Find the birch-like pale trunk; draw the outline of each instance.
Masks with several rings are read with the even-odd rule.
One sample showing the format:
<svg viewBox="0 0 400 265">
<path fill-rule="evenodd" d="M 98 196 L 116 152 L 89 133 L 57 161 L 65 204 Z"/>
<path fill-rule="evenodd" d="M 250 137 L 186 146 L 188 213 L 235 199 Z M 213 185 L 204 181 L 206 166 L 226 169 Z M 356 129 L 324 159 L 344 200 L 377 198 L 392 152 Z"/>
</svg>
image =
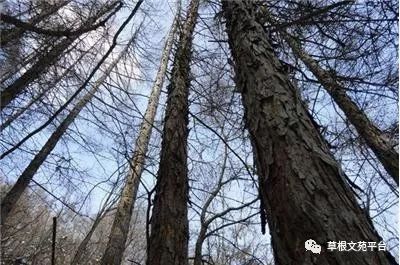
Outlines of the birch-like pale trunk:
<svg viewBox="0 0 400 265">
<path fill-rule="evenodd" d="M 179 41 L 172 68 L 170 83 L 167 88 L 168 93 L 163 132 L 159 167 L 155 189 L 154 203 L 151 220 L 151 232 L 148 244 L 147 265 L 188 265 L 188 240 L 189 236 L 188 221 L 188 196 L 189 186 L 188 179 L 187 156 L 188 121 L 189 105 L 188 99 L 190 83 L 190 65 L 193 34 L 198 14 L 199 0 L 192 0 L 189 5 L 185 22 L 180 33 Z"/>
<path fill-rule="evenodd" d="M 173 46 L 175 34 L 177 30 L 177 25 L 179 14 L 179 9 L 172 25 L 165 43 L 161 58 L 160 65 L 149 98 L 148 103 L 140 128 L 138 136 L 136 140 L 134 152 L 130 161 L 130 166 L 117 208 L 106 248 L 100 264 L 107 265 L 120 264 L 122 259 L 129 230 L 130 222 L 136 198 L 141 176 L 144 168 L 144 165 L 152 130 L 153 125 L 156 114 L 162 87 L 164 82 L 170 54 Z"/>
<path fill-rule="evenodd" d="M 250 0 L 223 0 L 222 5 L 231 51 L 235 63 L 236 85 L 241 94 L 245 113 L 246 125 L 249 132 L 257 167 L 261 197 L 266 212 L 276 265 L 299 264 L 311 264 L 326 265 L 339 264 L 368 265 L 379 264 L 383 265 L 398 264 L 388 251 L 331 251 L 327 249 L 328 242 L 380 242 L 381 238 L 374 229 L 371 221 L 360 207 L 347 183 L 344 175 L 319 132 L 311 120 L 295 86 L 291 83 L 279 60 L 276 56 L 262 25 L 256 18 L 257 2 Z M 315 254 L 305 249 L 305 241 L 312 239 L 321 246 L 321 254 Z"/>
<path fill-rule="evenodd" d="M 1 203 L 1 218 L 2 230 L 4 226 L 10 213 L 15 206 L 20 197 L 29 184 L 39 168 L 50 154 L 69 127 L 74 121 L 80 112 L 93 97 L 103 83 L 126 51 L 124 50 L 110 65 L 99 79 L 94 83 L 90 89 L 77 103 L 49 138 L 41 149 L 18 178 L 17 182 L 13 186 L 10 191 L 6 194 Z"/>
</svg>

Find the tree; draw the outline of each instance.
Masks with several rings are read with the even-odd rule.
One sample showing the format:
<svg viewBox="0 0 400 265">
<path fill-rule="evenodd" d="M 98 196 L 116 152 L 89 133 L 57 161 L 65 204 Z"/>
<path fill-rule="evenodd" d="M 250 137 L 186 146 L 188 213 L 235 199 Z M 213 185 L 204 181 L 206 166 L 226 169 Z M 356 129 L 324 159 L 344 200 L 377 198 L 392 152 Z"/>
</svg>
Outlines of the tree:
<svg viewBox="0 0 400 265">
<path fill-rule="evenodd" d="M 35 16 L 30 19 L 29 24 L 34 26 L 35 25 L 41 22 L 46 18 L 57 12 L 59 10 L 70 3 L 72 1 L 70 0 L 62 0 L 62 1 L 54 3 L 49 5 L 45 2 L 39 3 L 39 7 L 41 7 L 41 12 Z M 2 46 L 6 46 L 10 41 L 14 41 L 17 39 L 21 38 L 24 33 L 25 31 L 26 33 L 26 28 L 21 27 L 21 28 L 16 27 L 16 28 L 7 29 L 2 32 L 2 37 L 0 41 L 0 45 Z M 1 14 L 1 18 L 4 22 L 4 16 L 8 14 Z"/>
<path fill-rule="evenodd" d="M 2 110 L 12 101 L 16 99 L 18 95 L 24 91 L 28 85 L 36 79 L 50 66 L 54 64 L 57 60 L 65 51 L 79 36 L 79 34 L 70 36 L 63 39 L 49 51 L 42 54 L 34 65 L 22 75 L 11 84 L 4 88 L 1 94 L 0 109 Z M 100 18 L 117 7 L 118 10 L 121 7 L 118 1 L 116 1 L 107 6 L 103 7 L 92 17 L 88 18 L 85 25 L 91 25 Z"/>
<path fill-rule="evenodd" d="M 129 230 L 129 226 L 140 182 L 141 175 L 143 171 L 150 138 L 153 125 L 159 102 L 159 98 L 164 81 L 169 59 L 170 52 L 173 45 L 175 33 L 177 29 L 177 21 L 179 14 L 179 7 L 177 14 L 166 40 L 156 78 L 152 88 L 145 114 L 139 130 L 139 134 L 135 144 L 135 149 L 129 164 L 129 170 L 124 187 L 121 193 L 108 241 L 107 247 L 102 258 L 101 264 L 120 264 L 124 251 Z"/>
<path fill-rule="evenodd" d="M 188 8 L 186 20 L 180 33 L 178 47 L 174 59 L 170 82 L 167 88 L 168 92 L 167 106 L 165 113 L 165 117 L 159 167 L 155 192 L 154 203 L 151 220 L 151 232 L 149 242 L 147 265 L 169 264 L 188 264 L 188 220 L 187 213 L 188 193 L 187 144 L 188 130 L 187 126 L 188 122 L 188 98 L 190 82 L 189 74 L 193 33 L 195 27 L 199 2 L 198 0 L 192 0 Z"/>
<path fill-rule="evenodd" d="M 83 96 L 49 138 L 42 148 L 19 177 L 17 181 L 11 189 L 2 200 L 1 204 L 2 224 L 6 221 L 10 212 L 11 212 L 19 198 L 29 184 L 39 168 L 50 154 L 67 130 L 71 123 L 73 123 L 75 119 L 86 105 L 90 101 L 122 57 L 130 45 L 135 39 L 135 34 L 126 47 L 111 64 L 100 78 L 96 82 L 88 92 Z"/>
<path fill-rule="evenodd" d="M 4 221 L 1 242 L 2 264 L 50 265 L 52 256 L 51 219 L 57 215 L 56 264 L 130 264 L 259 265 L 284 264 L 395 264 L 388 252 L 394 254 L 398 247 L 398 190 L 362 130 L 372 131 L 393 150 L 389 163 L 395 165 L 398 142 L 398 93 L 397 34 L 398 0 L 358 1 L 341 0 L 303 1 L 258 0 L 192 1 L 184 15 L 175 18 L 177 36 L 174 42 L 166 24 L 173 23 L 175 9 L 168 1 L 60 0 L 14 0 L 4 2 L 0 26 L 5 46 L 0 47 L 2 89 L 13 84 L 65 41 L 75 39 L 58 57 L 41 70 L 1 112 L 0 139 L 0 188 L 5 182 L 2 197 L 19 197 Z M 384 241 L 388 251 L 331 251 L 326 248 L 338 241 L 346 241 L 348 250 L 351 241 Z M 321 245 L 322 253 L 316 254 L 304 250 L 304 242 L 311 238 Z M 113 68 L 108 70 L 132 37 L 129 49 Z M 96 15 L 114 3 L 115 7 L 96 19 Z M 21 187 L 8 194 L 15 183 Z M 168 83 L 162 86 L 164 75 Z M 25 180 L 17 180 L 23 173 Z"/>
<path fill-rule="evenodd" d="M 345 264 L 350 261 L 354 264 L 397 264 L 391 255 L 383 252 L 353 253 L 328 252 L 325 248 L 328 241 L 381 241 L 365 214 L 358 205 L 340 169 L 312 121 L 295 88 L 290 82 L 272 48 L 262 24 L 256 18 L 257 3 L 250 1 L 222 1 L 223 13 L 226 19 L 226 29 L 229 39 L 229 43 L 234 60 L 237 86 L 242 95 L 246 122 L 250 135 L 255 156 L 261 195 L 269 225 L 276 264 L 315 264 Z M 304 242 L 311 238 L 324 247 L 321 254 L 316 258 L 304 249 Z M 281 207 L 283 201 L 286 207 Z"/>
<path fill-rule="evenodd" d="M 386 170 L 390 175 L 396 184 L 399 185 L 399 163 L 398 154 L 393 145 L 383 132 L 370 121 L 368 117 L 346 93 L 346 89 L 335 80 L 335 75 L 332 71 L 328 71 L 321 68 L 315 60 L 301 48 L 300 44 L 295 41 L 292 36 L 283 33 L 287 42 L 298 58 L 302 60 L 313 74 L 315 75 L 341 109 L 342 109 L 348 119 L 355 127 L 357 131 L 365 140 L 368 146 L 371 148 Z"/>
</svg>

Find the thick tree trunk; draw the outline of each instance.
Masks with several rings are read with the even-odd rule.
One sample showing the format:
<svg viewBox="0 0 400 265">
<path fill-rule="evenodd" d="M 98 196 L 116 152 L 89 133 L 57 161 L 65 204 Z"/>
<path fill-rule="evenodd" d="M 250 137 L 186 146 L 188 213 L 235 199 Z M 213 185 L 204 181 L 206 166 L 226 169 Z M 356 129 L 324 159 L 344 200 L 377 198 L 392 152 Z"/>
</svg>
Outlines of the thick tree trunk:
<svg viewBox="0 0 400 265">
<path fill-rule="evenodd" d="M 284 33 L 283 35 L 297 57 L 301 59 L 308 68 L 316 77 L 333 99 L 356 129 L 360 136 L 364 139 L 366 143 L 371 149 L 387 171 L 391 176 L 397 185 L 399 185 L 399 163 L 398 152 L 394 150 L 393 146 L 383 132 L 370 121 L 368 117 L 346 93 L 346 89 L 342 85 L 338 83 L 329 71 L 322 69 L 314 59 L 302 49 L 298 43 L 291 37 Z"/>
<path fill-rule="evenodd" d="M 187 164 L 188 110 L 188 98 L 190 82 L 189 76 L 190 72 L 190 64 L 193 33 L 198 15 L 199 0 L 192 0 L 190 3 L 186 20 L 181 33 L 177 51 L 175 55 L 171 77 L 171 81 L 168 87 L 168 95 L 159 168 L 156 185 L 154 203 L 151 221 L 151 232 L 149 243 L 147 265 L 188 265 L 188 220 L 187 216 L 188 188 Z"/>
<path fill-rule="evenodd" d="M 27 86 L 35 80 L 52 65 L 54 64 L 63 53 L 80 35 L 75 35 L 70 37 L 65 38 L 56 45 L 49 52 L 44 54 L 40 56 L 35 64 L 21 76 L 17 79 L 10 85 L 3 89 L 0 94 L 0 110 L 2 110 L 12 101 L 17 98 L 18 95 L 22 93 Z M 96 20 L 104 15 L 114 8 L 119 2 L 113 2 L 111 5 L 106 7 L 101 10 L 93 17 L 87 20 L 84 26 L 93 24 Z"/>
<path fill-rule="evenodd" d="M 327 250 L 327 242 L 332 241 L 376 242 L 381 241 L 371 223 L 359 206 L 345 180 L 339 166 L 330 153 L 325 143 L 314 126 L 295 88 L 290 82 L 274 53 L 261 24 L 255 20 L 256 3 L 252 1 L 233 0 L 222 2 L 224 15 L 226 19 L 230 46 L 235 63 L 236 78 L 238 89 L 241 90 L 247 127 L 250 134 L 258 172 L 262 199 L 266 210 L 272 241 L 276 264 L 341 264 L 363 265 L 370 264 L 397 264 L 391 255 L 382 251 L 357 252 L 353 251 L 340 252 Z M 322 246 L 322 251 L 319 255 L 305 250 L 305 243 L 308 239 L 312 239 Z"/>
<path fill-rule="evenodd" d="M 154 84 L 152 88 L 147 107 L 143 120 L 141 124 L 139 134 L 135 144 L 135 149 L 130 163 L 130 167 L 122 193 L 117 208 L 106 249 L 102 258 L 101 264 L 106 265 L 120 264 L 122 259 L 129 230 L 129 227 L 137 192 L 140 182 L 140 178 L 143 171 L 146 155 L 150 139 L 152 128 L 157 110 L 160 95 L 168 65 L 169 56 L 172 48 L 177 27 L 177 21 L 179 14 L 177 14 L 166 41 L 161 59 L 160 66 L 158 70 Z"/>
<path fill-rule="evenodd" d="M 124 51 L 123 50 L 118 57 L 107 69 L 101 77 L 94 83 L 92 87 L 77 103 L 71 111 L 52 134 L 38 153 L 19 177 L 17 181 L 8 193 L 6 194 L 1 203 L 1 223 L 4 229 L 4 224 L 7 220 L 8 216 L 16 204 L 21 195 L 29 184 L 39 168 L 43 163 L 55 147 L 66 131 L 71 123 L 72 123 L 80 112 L 92 98 L 101 85 L 102 84 L 123 55 Z"/>
</svg>

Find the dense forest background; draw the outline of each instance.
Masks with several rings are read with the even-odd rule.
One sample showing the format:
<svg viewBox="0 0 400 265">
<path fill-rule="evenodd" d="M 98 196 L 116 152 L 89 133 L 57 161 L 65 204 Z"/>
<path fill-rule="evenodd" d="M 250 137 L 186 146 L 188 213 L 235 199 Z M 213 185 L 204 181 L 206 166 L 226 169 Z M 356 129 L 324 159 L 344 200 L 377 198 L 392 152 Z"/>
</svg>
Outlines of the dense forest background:
<svg viewBox="0 0 400 265">
<path fill-rule="evenodd" d="M 292 163 L 294 170 L 305 173 L 298 178 L 307 179 L 313 172 L 307 163 L 308 155 L 298 150 L 295 161 L 282 145 L 271 147 L 274 159 L 283 163 L 266 173 L 261 163 L 264 149 L 253 123 L 249 92 L 257 83 L 258 71 L 250 60 L 245 69 L 246 49 L 240 47 L 241 35 L 234 30 L 243 22 L 242 31 L 257 33 L 269 42 L 265 53 L 261 40 L 254 41 L 253 51 L 261 58 L 271 56 L 279 60 L 265 63 L 267 70 L 273 67 L 295 87 L 295 97 L 314 128 L 329 157 L 319 151 L 320 158 L 340 171 L 338 183 L 344 183 L 390 253 L 398 259 L 398 0 L 358 1 L 305 0 L 283 1 L 246 1 L 248 13 L 236 11 L 233 5 L 212 0 L 193 1 L 37 0 L 1 0 L 1 70 L 0 183 L 2 203 L 1 264 L 52 264 L 53 217 L 57 218 L 55 253 L 56 264 L 164 264 L 154 261 L 158 248 L 162 254 L 163 238 L 157 240 L 155 230 L 165 222 L 172 222 L 177 227 L 186 227 L 179 220 L 188 219 L 187 236 L 174 238 L 186 246 L 188 264 L 283 264 L 274 237 L 278 230 L 273 222 L 287 223 L 294 235 L 303 229 L 301 224 L 292 224 L 289 220 L 297 219 L 295 203 L 285 198 L 286 190 L 276 184 L 276 201 L 265 205 L 263 176 L 287 172 L 284 165 Z M 270 112 L 288 122 L 288 127 L 278 124 L 269 131 L 259 122 L 259 133 L 286 135 L 297 122 L 271 105 Z M 239 13 L 258 22 L 256 26 L 238 19 Z M 315 214 L 312 224 L 317 233 L 323 231 Z M 293 184 L 294 198 L 303 198 L 302 191 Z M 171 220 L 163 219 L 165 207 L 171 211 Z M 163 182 L 163 171 L 176 185 Z M 246 69 L 257 76 L 253 80 L 243 73 Z M 316 181 L 303 185 L 318 190 Z M 319 194 L 312 198 L 321 202 L 325 198 Z M 285 98 L 287 106 L 297 104 Z M 341 230 L 332 223 L 330 229 Z M 266 81 L 266 87 L 275 85 Z"/>
</svg>

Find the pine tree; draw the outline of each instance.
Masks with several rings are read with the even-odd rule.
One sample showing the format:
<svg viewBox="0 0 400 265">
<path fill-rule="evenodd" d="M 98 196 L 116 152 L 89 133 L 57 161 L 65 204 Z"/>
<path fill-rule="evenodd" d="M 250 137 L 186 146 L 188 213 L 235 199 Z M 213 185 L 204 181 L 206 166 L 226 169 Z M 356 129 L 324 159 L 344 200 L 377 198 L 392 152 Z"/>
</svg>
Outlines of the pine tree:
<svg viewBox="0 0 400 265">
<path fill-rule="evenodd" d="M 122 53 L 114 60 L 102 75 L 93 85 L 89 91 L 80 99 L 52 134 L 41 149 L 18 178 L 17 182 L 13 186 L 10 191 L 6 194 L 1 203 L 1 221 L 3 225 L 5 223 L 10 213 L 15 206 L 20 197 L 25 190 L 40 167 L 53 150 L 67 130 L 69 126 L 73 123 L 75 119 L 86 105 L 90 101 L 106 79 L 110 75 L 112 70 L 117 64 L 124 54 L 129 46 L 128 44 Z M 130 42 L 134 40 L 133 36 Z"/>
<path fill-rule="evenodd" d="M 107 246 L 102 259 L 101 264 L 120 264 L 121 262 L 129 230 L 130 221 L 134 206 L 142 172 L 143 172 L 145 160 L 154 121 L 158 106 L 161 89 L 163 85 L 168 64 L 169 55 L 173 45 L 175 33 L 177 29 L 177 21 L 178 17 L 176 17 L 168 35 L 163 51 L 159 68 L 151 92 L 145 114 L 139 130 L 139 134 L 135 144 L 135 149 L 131 158 L 129 171 L 126 177 L 126 181 L 118 203 Z"/>
<path fill-rule="evenodd" d="M 379 242 L 380 239 L 366 215 L 361 209 L 347 183 L 341 170 L 312 121 L 294 86 L 290 81 L 268 40 L 268 36 L 256 18 L 256 1 L 222 1 L 231 51 L 234 60 L 237 86 L 242 95 L 247 127 L 249 131 L 255 157 L 262 201 L 269 225 L 276 264 L 396 264 L 393 257 L 386 252 L 347 252 L 329 251 L 326 249 L 328 241 L 354 241 Z M 304 249 L 304 242 L 311 238 L 322 246 L 322 251 L 318 256 Z"/>
<path fill-rule="evenodd" d="M 163 133 L 159 168 L 156 185 L 154 203 L 151 220 L 151 233 L 149 243 L 147 265 L 153 265 L 172 264 L 181 265 L 188 264 L 188 237 L 189 237 L 187 212 L 188 194 L 187 145 L 188 130 L 187 126 L 188 122 L 188 98 L 190 82 L 189 76 L 193 33 L 195 27 L 199 2 L 198 0 L 192 0 L 188 8 L 186 20 L 181 31 L 177 50 L 174 59 L 170 82 L 167 88 L 168 94 Z"/>
</svg>

